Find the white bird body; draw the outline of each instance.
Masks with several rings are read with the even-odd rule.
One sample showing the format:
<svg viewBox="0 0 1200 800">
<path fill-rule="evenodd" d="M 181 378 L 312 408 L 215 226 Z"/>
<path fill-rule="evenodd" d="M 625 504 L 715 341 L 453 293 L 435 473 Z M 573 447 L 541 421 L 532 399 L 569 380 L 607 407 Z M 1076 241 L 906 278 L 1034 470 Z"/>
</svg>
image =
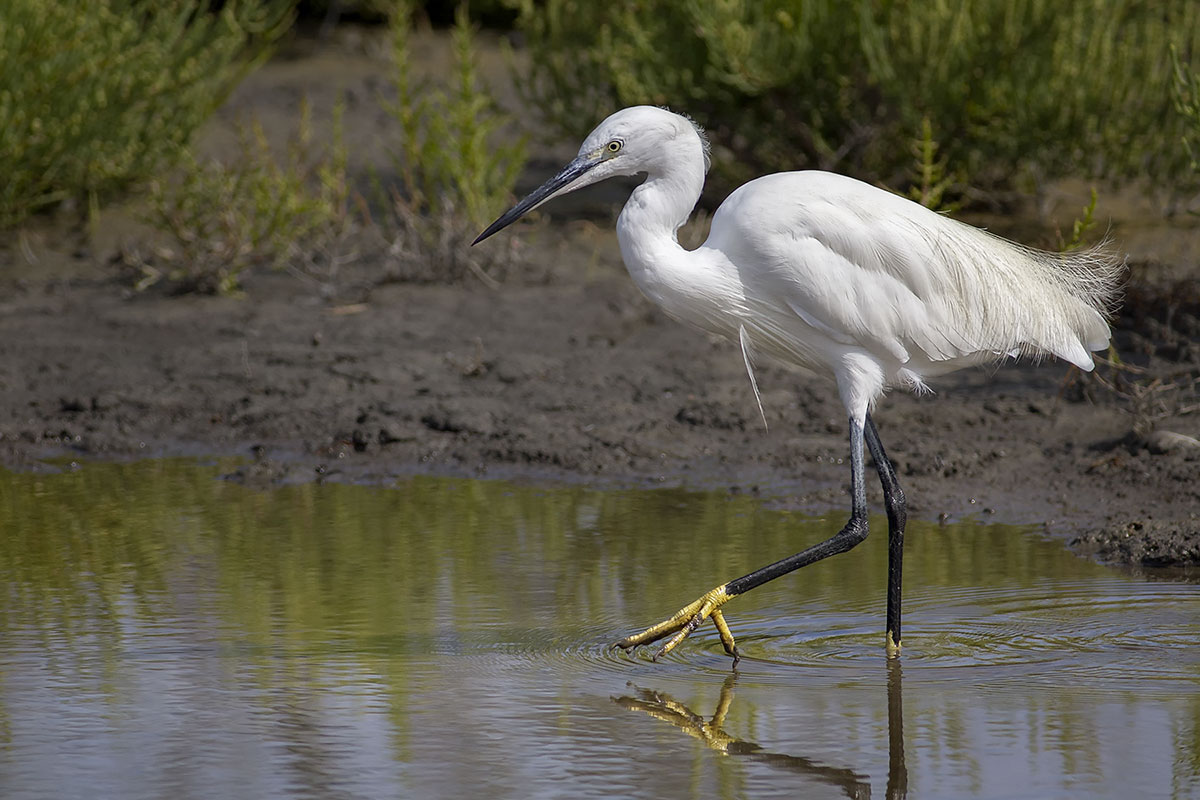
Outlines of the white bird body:
<svg viewBox="0 0 1200 800">
<path fill-rule="evenodd" d="M 700 170 L 699 180 L 663 182 L 654 172 L 634 192 L 617 222 L 623 258 L 638 287 L 671 317 L 836 379 L 848 409 L 862 413 L 889 387 L 923 390 L 926 379 L 970 365 L 1021 353 L 1055 355 L 1088 371 L 1094 366 L 1088 351 L 1106 348 L 1109 328 L 1101 312 L 1106 280 L 1094 274 L 1093 265 L 1103 261 L 1090 251 L 1064 256 L 1029 250 L 947 217 L 884 190 L 841 175 L 817 171 L 778 173 L 755 179 L 733 192 L 714 214 L 708 240 L 690 253 L 678 245 L 675 235 L 698 199 L 703 177 L 699 139 L 689 172 Z"/>
<path fill-rule="evenodd" d="M 687 118 L 645 105 L 615 112 L 586 138 L 575 160 L 496 221 L 475 240 L 482 241 L 548 199 L 615 175 L 647 174 L 619 215 L 617 230 L 624 262 L 639 288 L 671 317 L 739 342 L 757 398 L 751 359 L 756 350 L 834 378 L 850 421 L 852 514 L 844 529 L 826 541 L 711 590 L 666 621 L 617 643 L 626 648 L 672 636 L 660 653 L 669 651 L 703 620 L 711 617 L 736 664 L 737 651 L 719 608 L 731 598 L 799 568 L 853 547 L 868 534 L 862 447 L 869 447 L 881 480 L 889 523 L 888 654 L 899 653 L 902 542 L 906 515 L 903 495 L 869 413 L 875 402 L 888 388 L 925 389 L 925 380 L 969 365 L 1020 355 L 1054 355 L 1088 371 L 1094 366 L 1090 352 L 1106 348 L 1110 336 L 1105 314 L 1114 298 L 1123 264 L 1104 247 L 1064 254 L 1035 251 L 956 221 L 896 195 L 848 177 L 817 171 L 777 173 L 753 180 L 734 191 L 715 213 L 707 241 L 692 252 L 681 247 L 676 236 L 700 197 L 709 158 L 703 134 Z"/>
</svg>

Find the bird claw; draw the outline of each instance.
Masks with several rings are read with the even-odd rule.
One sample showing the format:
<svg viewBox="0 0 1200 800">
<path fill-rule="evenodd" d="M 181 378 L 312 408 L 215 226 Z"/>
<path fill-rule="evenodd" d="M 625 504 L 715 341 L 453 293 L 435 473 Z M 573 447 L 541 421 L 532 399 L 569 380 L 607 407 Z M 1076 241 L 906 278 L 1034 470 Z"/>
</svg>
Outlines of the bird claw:
<svg viewBox="0 0 1200 800">
<path fill-rule="evenodd" d="M 619 640 L 614 646 L 627 650 L 670 637 L 666 642 L 652 657 L 653 662 L 669 653 L 707 619 L 711 618 L 719 634 L 726 653 L 733 657 L 735 666 L 740 659 L 740 654 L 720 607 L 732 597 L 722 584 L 681 609 L 669 618 L 638 633 Z"/>
</svg>

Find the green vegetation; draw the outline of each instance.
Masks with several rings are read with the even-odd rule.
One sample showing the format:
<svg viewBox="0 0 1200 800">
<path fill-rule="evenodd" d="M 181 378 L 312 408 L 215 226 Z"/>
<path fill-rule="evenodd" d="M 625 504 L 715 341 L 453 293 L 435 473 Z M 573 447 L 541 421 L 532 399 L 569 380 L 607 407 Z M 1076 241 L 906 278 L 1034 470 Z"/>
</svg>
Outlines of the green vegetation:
<svg viewBox="0 0 1200 800">
<path fill-rule="evenodd" d="M 1146 185 L 1182 193 L 1200 184 L 1200 81 L 1188 58 L 1200 49 L 1200 5 L 1183 0 L 1151 5 L 1131 0 L 971 0 L 967 3 L 815 0 L 589 3 L 578 0 L 510 0 L 528 48 L 517 86 L 553 136 L 576 139 L 614 108 L 637 103 L 665 104 L 689 112 L 711 131 L 715 147 L 714 193 L 764 171 L 810 167 L 835 169 L 895 188 L 931 208 L 948 211 L 1000 189 L 1032 190 L 1055 178 L 1149 179 Z M 370 222 L 366 244 L 388 249 L 396 278 L 453 281 L 473 273 L 489 284 L 502 274 L 517 245 L 473 251 L 465 243 L 508 204 L 526 156 L 527 144 L 479 72 L 473 24 L 464 3 L 455 10 L 451 68 L 444 82 L 422 78 L 412 50 L 413 19 L 422 17 L 416 0 L 364 0 L 334 8 L 363 16 L 386 14 L 391 24 L 392 87 L 380 101 L 391 118 L 391 169 L 374 175 L 372 204 L 354 193 L 341 140 L 316 144 L 305 118 L 286 152 L 273 152 L 252 120 L 242 132 L 240 150 L 226 163 L 202 161 L 188 147 L 193 133 L 286 29 L 296 0 L 246 0 L 215 5 L 198 0 L 67 0 L 61 3 L 11 0 L 0 14 L 0 228 L 66 201 L 83 210 L 133 187 L 149 186 L 147 218 L 167 235 L 166 247 L 133 249 L 140 283 L 170 277 L 178 288 L 227 293 L 250 266 L 335 266 L 354 222 Z M 502 3 L 488 2 L 484 11 L 503 21 Z"/>
<path fill-rule="evenodd" d="M 252 266 L 318 268 L 327 275 L 334 271 L 358 222 L 368 205 L 351 188 L 341 123 L 342 109 L 336 109 L 331 142 L 321 145 L 314 140 L 306 104 L 296 133 L 281 155 L 274 154 L 256 121 L 239 130 L 240 149 L 232 160 L 201 160 L 184 149 L 176 180 L 150 180 L 148 222 L 166 234 L 168 243 L 149 254 L 126 253 L 138 288 L 167 279 L 175 290 L 223 294 L 238 290 L 240 274 Z M 449 87 L 416 82 L 409 42 L 411 9 L 402 5 L 391 19 L 394 98 L 381 101 L 394 120 L 397 145 L 391 150 L 396 181 L 388 186 L 376 175 L 379 205 L 385 208 L 372 232 L 386 240 L 403 279 L 456 280 L 471 271 L 490 284 L 496 280 L 487 270 L 505 250 L 472 253 L 466 247 L 472 236 L 510 201 L 512 186 L 526 158 L 523 138 L 501 145 L 498 131 L 507 121 L 478 79 L 472 26 L 464 5 L 458 10 L 452 35 L 454 71 Z"/>
<path fill-rule="evenodd" d="M 1200 76 L 1181 60 L 1177 49 L 1172 45 L 1170 52 L 1172 71 L 1172 97 L 1175 108 L 1184 122 L 1183 129 L 1180 136 L 1182 146 L 1190 161 L 1190 166 L 1193 172 L 1200 173 Z"/>
<path fill-rule="evenodd" d="M 391 19 L 394 100 L 385 107 L 396 123 L 399 143 L 392 151 L 393 168 L 400 182 L 383 190 L 395 217 L 387 223 L 398 253 L 411 265 L 423 260 L 424 266 L 407 278 L 458 278 L 468 269 L 490 283 L 492 279 L 477 260 L 486 256 L 467 251 L 467 242 L 510 203 L 513 187 L 526 159 L 525 137 L 503 131 L 510 121 L 498 108 L 489 90 L 481 85 L 477 73 L 473 28 L 465 5 L 459 5 L 452 34 L 453 72 L 447 88 L 417 82 L 413 76 L 413 58 L 410 51 L 410 12 L 402 7 Z"/>
<path fill-rule="evenodd" d="M 190 152 L 185 152 L 178 182 L 154 180 L 149 183 L 150 211 L 146 220 L 168 234 L 170 245 L 156 249 L 156 261 L 165 265 L 165 275 L 177 289 L 224 294 L 237 290 L 239 274 L 252 265 L 305 265 L 321 260 L 336 266 L 339 246 L 353 226 L 347 176 L 347 152 L 342 140 L 342 106 L 335 108 L 331 140 L 325 147 L 314 144 L 308 103 L 303 103 L 298 130 L 280 159 L 273 154 L 260 125 L 253 123 L 239 129 L 239 155 L 229 164 L 214 159 L 203 163 Z M 142 288 L 164 276 L 164 271 L 147 261 L 139 261 Z"/>
<path fill-rule="evenodd" d="M 1098 198 L 1096 191 L 1093 187 L 1090 191 L 1089 202 L 1082 209 L 1083 215 L 1073 220 L 1071 237 L 1066 239 L 1059 235 L 1060 242 L 1059 247 L 1060 252 L 1069 252 L 1084 246 L 1085 242 L 1085 234 L 1096 225 L 1095 212 Z"/>
<path fill-rule="evenodd" d="M 913 141 L 911 150 L 913 161 L 909 174 L 909 198 L 935 211 L 953 212 L 960 206 L 957 202 L 948 202 L 946 196 L 948 192 L 953 193 L 961 189 L 961 171 L 949 169 L 947 157 L 940 154 L 940 144 L 933 138 L 932 124 L 926 116 L 921 122 L 921 136 Z"/>
<path fill-rule="evenodd" d="M 33 213 L 69 199 L 87 207 L 174 162 L 188 139 L 289 24 L 291 3 L 284 0 L 246 0 L 213 5 L 205 0 L 61 0 L 7 0 L 0 14 L 0 175 L 0 227 L 15 225 Z"/>
<path fill-rule="evenodd" d="M 1200 6 L 1187 0 L 1157 3 L 1105 0 L 975 0 L 965 3 L 814 0 L 606 3 L 575 0 L 520 1 L 520 23 L 530 43 L 531 64 L 524 85 L 530 102 L 556 130 L 576 137 L 610 109 L 638 103 L 671 104 L 694 115 L 732 156 L 717 162 L 717 177 L 729 182 L 765 171 L 811 167 L 833 169 L 898 187 L 906 184 L 911 136 L 927 118 L 941 145 L 940 154 L 980 188 L 1021 185 L 1062 176 L 1143 177 L 1176 183 L 1186 156 L 1177 145 L 1185 120 L 1171 107 L 1169 46 L 1176 43 L 1183 52 L 1200 52 Z"/>
</svg>

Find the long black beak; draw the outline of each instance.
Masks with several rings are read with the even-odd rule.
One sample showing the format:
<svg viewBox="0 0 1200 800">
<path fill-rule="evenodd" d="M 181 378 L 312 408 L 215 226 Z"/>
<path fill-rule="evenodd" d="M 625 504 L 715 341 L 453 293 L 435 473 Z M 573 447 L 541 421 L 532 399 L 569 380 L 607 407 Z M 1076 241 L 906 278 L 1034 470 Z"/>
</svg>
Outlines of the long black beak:
<svg viewBox="0 0 1200 800">
<path fill-rule="evenodd" d="M 573 160 L 557 174 L 536 189 L 511 209 L 503 214 L 483 231 L 471 244 L 476 245 L 514 222 L 526 213 L 533 209 L 601 162 L 599 158 L 580 156 Z"/>
</svg>

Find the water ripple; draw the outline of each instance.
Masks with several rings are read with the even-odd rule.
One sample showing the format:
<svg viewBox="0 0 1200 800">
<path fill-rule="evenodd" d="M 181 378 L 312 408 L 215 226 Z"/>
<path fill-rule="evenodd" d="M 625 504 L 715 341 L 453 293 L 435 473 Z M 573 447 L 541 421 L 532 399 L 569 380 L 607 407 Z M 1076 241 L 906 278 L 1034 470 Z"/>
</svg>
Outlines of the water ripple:
<svg viewBox="0 0 1200 800">
<path fill-rule="evenodd" d="M 1200 633 L 1200 593 L 1190 586 L 1165 584 L 1160 590 L 1132 589 L 1120 582 L 1067 581 L 988 588 L 913 590 L 906 599 L 904 665 L 909 683 L 968 682 L 984 689 L 1029 684 L 1173 693 L 1200 681 L 1200 658 L 1194 646 Z M 883 656 L 880 607 L 855 599 L 842 608 L 814 607 L 808 603 L 730 612 L 729 618 L 743 656 L 737 670 L 759 682 L 793 685 L 831 685 L 863 675 L 877 676 Z M 610 646 L 625 630 L 608 625 L 569 632 L 525 632 L 475 653 L 474 668 L 527 668 L 535 666 L 582 673 L 627 674 L 645 669 L 671 674 L 687 671 L 698 677 L 728 675 L 732 665 L 715 634 L 707 626 L 656 663 L 650 661 L 656 645 L 628 652 Z"/>
<path fill-rule="evenodd" d="M 1200 658 L 1194 646 L 1200 633 L 1200 593 L 1187 585 L 1165 585 L 1155 592 L 1139 586 L 1135 596 L 1125 583 L 1115 582 L 1108 586 L 1091 581 L 953 590 L 913 591 L 907 599 L 903 662 L 910 682 L 959 680 L 981 685 L 1036 681 L 1040 685 L 1114 687 L 1140 691 L 1178 691 L 1182 683 L 1194 687 L 1200 679 Z M 743 655 L 743 670 L 821 671 L 821 680 L 838 681 L 868 665 L 877 665 L 883 654 L 880 609 L 863 607 L 840 611 L 801 608 L 766 610 L 731 618 Z M 715 639 L 704 643 L 706 651 L 721 650 Z M 795 682 L 807 681 L 810 676 L 794 675 Z"/>
</svg>

